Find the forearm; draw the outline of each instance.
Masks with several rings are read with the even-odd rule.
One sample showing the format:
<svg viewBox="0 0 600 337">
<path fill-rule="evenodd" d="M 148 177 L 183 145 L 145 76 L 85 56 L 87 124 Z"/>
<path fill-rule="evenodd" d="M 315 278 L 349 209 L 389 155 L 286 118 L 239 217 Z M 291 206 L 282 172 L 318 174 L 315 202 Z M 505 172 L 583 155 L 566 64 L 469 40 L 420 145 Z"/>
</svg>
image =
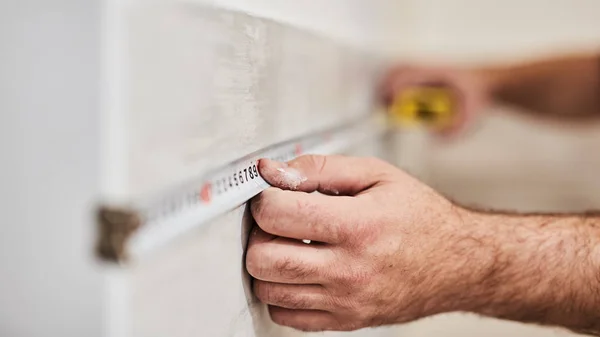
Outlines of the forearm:
<svg viewBox="0 0 600 337">
<path fill-rule="evenodd" d="M 575 331 L 600 335 L 600 216 L 529 216 L 468 212 L 467 221 L 471 221 L 473 228 L 469 234 L 479 246 L 479 253 L 473 256 L 475 266 L 479 257 L 481 263 L 474 276 L 474 285 L 469 291 L 469 300 L 463 302 L 462 310 L 493 317 L 518 321 L 566 327 Z"/>
<path fill-rule="evenodd" d="M 600 53 L 591 53 L 586 55 L 572 56 L 513 66 L 481 69 L 479 71 L 482 75 L 494 100 L 502 104 L 512 105 L 535 114 L 551 117 L 585 119 L 592 117 L 600 117 Z"/>
</svg>

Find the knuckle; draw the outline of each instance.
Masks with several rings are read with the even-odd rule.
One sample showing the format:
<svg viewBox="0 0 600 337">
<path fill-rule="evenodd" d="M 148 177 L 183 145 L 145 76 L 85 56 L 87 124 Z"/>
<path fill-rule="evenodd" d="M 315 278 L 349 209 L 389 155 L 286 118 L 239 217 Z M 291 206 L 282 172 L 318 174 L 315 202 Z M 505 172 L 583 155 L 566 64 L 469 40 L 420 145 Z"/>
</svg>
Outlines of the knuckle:
<svg viewBox="0 0 600 337">
<path fill-rule="evenodd" d="M 362 309 L 358 302 L 356 301 L 355 296 L 349 296 L 346 292 L 346 294 L 341 295 L 330 299 L 330 305 L 336 308 L 340 311 L 352 313 L 358 311 Z"/>
<path fill-rule="evenodd" d="M 259 226 L 265 231 L 270 232 L 266 229 L 269 229 L 273 227 L 276 219 L 278 210 L 277 205 L 277 197 L 275 192 L 268 189 L 252 200 L 250 207 L 251 213 L 254 219 Z"/>
<path fill-rule="evenodd" d="M 254 284 L 254 292 L 257 298 L 262 302 L 269 305 L 275 305 L 281 307 L 292 309 L 304 309 L 310 307 L 311 301 L 307 298 L 291 290 L 268 282 L 256 281 Z"/>
<path fill-rule="evenodd" d="M 372 273 L 368 269 L 355 267 L 344 271 L 339 272 L 333 277 L 333 281 L 336 283 L 351 289 L 356 287 L 361 288 L 366 285 L 370 284 L 372 280 Z"/>
<path fill-rule="evenodd" d="M 339 217 L 335 216 L 329 208 L 321 203 L 304 200 L 299 200 L 297 203 L 297 210 L 298 214 L 306 214 L 307 221 L 304 224 L 308 232 L 316 236 L 324 238 L 333 242 L 338 242 L 339 236 L 339 230 L 341 226 Z"/>
<path fill-rule="evenodd" d="M 310 202 L 310 201 L 305 198 L 297 197 L 299 198 L 295 198 L 295 203 L 296 211 L 298 212 L 309 213 L 318 212 L 318 205 L 315 204 Z M 287 191 L 286 192 L 294 193 L 295 192 Z M 302 194 L 299 196 L 303 196 Z"/>
<path fill-rule="evenodd" d="M 301 167 L 305 168 L 312 171 L 319 172 L 325 164 L 326 160 L 326 156 L 320 155 L 304 155 L 299 157 L 295 160 L 291 161 L 289 165 L 296 168 Z"/>
<path fill-rule="evenodd" d="M 366 285 L 371 283 L 372 277 L 372 273 L 368 271 L 359 269 L 354 271 L 349 274 L 349 281 L 357 285 Z"/>
<path fill-rule="evenodd" d="M 289 297 L 291 301 L 292 302 L 284 302 L 288 305 L 287 306 L 293 309 L 311 309 L 313 304 L 313 301 L 306 297 L 300 296 L 294 295 L 296 294 L 291 293 Z"/>
<path fill-rule="evenodd" d="M 347 250 L 350 255 L 357 256 L 361 256 L 365 254 L 378 238 L 381 230 L 372 225 L 368 220 L 359 220 L 350 228 L 345 228 L 345 232 L 344 234 L 347 239 L 346 241 L 347 245 Z"/>
<path fill-rule="evenodd" d="M 284 307 L 292 309 L 305 309 L 310 308 L 311 301 L 307 298 L 299 295 L 297 293 L 289 292 L 283 292 L 283 291 L 274 296 L 274 304 Z"/>
<path fill-rule="evenodd" d="M 253 289 L 255 296 L 262 302 L 268 304 L 270 304 L 271 296 L 271 286 L 269 283 L 259 280 L 255 280 L 254 282 Z"/>
<path fill-rule="evenodd" d="M 338 242 L 347 242 L 351 240 L 351 238 L 356 237 L 353 228 L 349 225 L 345 223 L 339 224 L 341 223 L 331 223 L 331 226 L 323 226 L 324 230 L 325 230 L 327 235 L 332 238 Z"/>
<path fill-rule="evenodd" d="M 288 257 L 277 259 L 274 264 L 274 269 L 278 271 L 281 275 L 287 278 L 294 279 L 304 279 L 308 278 L 313 275 L 317 274 L 317 268 L 313 266 L 309 266 L 308 264 L 303 263 Z"/>
<path fill-rule="evenodd" d="M 272 304 L 278 305 L 283 307 L 287 307 L 294 306 L 296 297 L 295 295 L 289 292 L 283 291 L 279 291 L 271 294 L 271 298 Z"/>
<path fill-rule="evenodd" d="M 269 202 L 265 199 L 265 192 L 267 191 L 264 191 L 261 193 L 253 199 L 251 201 L 250 205 L 250 209 L 251 213 L 255 220 L 259 220 L 263 218 L 265 218 L 265 216 L 269 209 L 268 207 L 265 207 L 265 203 Z"/>
</svg>

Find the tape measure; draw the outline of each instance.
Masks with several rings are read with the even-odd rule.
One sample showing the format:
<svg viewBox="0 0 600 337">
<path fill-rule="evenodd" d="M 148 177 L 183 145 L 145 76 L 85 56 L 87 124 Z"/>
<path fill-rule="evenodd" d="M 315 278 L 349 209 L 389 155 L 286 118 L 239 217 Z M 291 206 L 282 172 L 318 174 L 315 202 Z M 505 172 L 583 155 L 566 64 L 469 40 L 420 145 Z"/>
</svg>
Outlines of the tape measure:
<svg viewBox="0 0 600 337">
<path fill-rule="evenodd" d="M 442 129 L 452 124 L 455 110 L 455 103 L 451 91 L 443 86 L 429 85 L 425 86 L 418 86 L 405 89 L 395 96 L 393 102 L 388 108 L 389 117 L 393 124 L 402 127 L 409 127 L 421 125 L 436 129 Z"/>
<path fill-rule="evenodd" d="M 116 205 L 108 203 L 101 206 L 96 214 L 99 231 L 96 249 L 100 259 L 113 262 L 122 262 L 140 257 L 166 244 L 182 234 L 205 224 L 216 217 L 234 209 L 243 204 L 269 186 L 257 169 L 258 159 L 267 158 L 279 161 L 288 161 L 304 154 L 326 154 L 341 153 L 352 146 L 380 136 L 388 129 L 380 116 L 375 115 L 356 120 L 345 125 L 315 133 L 274 145 L 246 156 L 197 178 L 156 194 Z"/>
</svg>

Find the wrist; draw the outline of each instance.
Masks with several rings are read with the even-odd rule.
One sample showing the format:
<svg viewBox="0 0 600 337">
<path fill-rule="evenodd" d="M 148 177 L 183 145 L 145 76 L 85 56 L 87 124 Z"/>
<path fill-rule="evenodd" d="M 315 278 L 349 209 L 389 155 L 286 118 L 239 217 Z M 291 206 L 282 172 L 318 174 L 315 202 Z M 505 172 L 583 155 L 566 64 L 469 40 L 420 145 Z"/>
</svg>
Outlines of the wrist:
<svg viewBox="0 0 600 337">
<path fill-rule="evenodd" d="M 533 295 L 531 286 L 538 286 L 544 272 L 542 253 L 533 241 L 535 229 L 526 225 L 521 217 L 514 215 L 488 213 L 475 210 L 465 210 L 465 225 L 461 237 L 468 238 L 478 243 L 478 249 L 472 254 L 465 278 L 469 283 L 460 306 L 457 310 L 479 314 L 492 317 L 505 317 L 516 307 L 536 307 L 525 302 L 535 302 L 537 295 Z M 536 269 L 534 273 L 530 273 L 532 266 Z"/>
<path fill-rule="evenodd" d="M 486 95 L 492 99 L 496 99 L 499 94 L 507 87 L 510 77 L 506 75 L 510 73 L 506 68 L 490 67 L 480 68 L 474 70 L 475 75 L 479 80 Z"/>
<path fill-rule="evenodd" d="M 422 316 L 458 311 L 471 312 L 480 305 L 481 295 L 487 290 L 485 284 L 489 280 L 497 258 L 495 249 L 489 242 L 492 228 L 485 228 L 485 215 L 448 202 L 444 203 L 440 212 L 443 216 L 435 220 L 436 226 L 436 243 L 429 239 L 429 243 L 433 243 L 433 251 L 427 257 L 429 279 L 432 281 L 428 295 L 430 301 Z"/>
<path fill-rule="evenodd" d="M 494 284 L 495 272 L 498 261 L 498 252 L 493 242 L 495 237 L 493 228 L 489 226 L 490 220 L 485 214 L 455 205 L 455 220 L 451 228 L 453 240 L 449 249 L 447 259 L 454 261 L 451 269 L 453 277 L 447 278 L 448 282 L 444 299 L 450 306 L 444 310 L 447 312 L 456 311 L 473 312 L 486 300 L 482 297 L 490 290 L 490 283 Z"/>
</svg>

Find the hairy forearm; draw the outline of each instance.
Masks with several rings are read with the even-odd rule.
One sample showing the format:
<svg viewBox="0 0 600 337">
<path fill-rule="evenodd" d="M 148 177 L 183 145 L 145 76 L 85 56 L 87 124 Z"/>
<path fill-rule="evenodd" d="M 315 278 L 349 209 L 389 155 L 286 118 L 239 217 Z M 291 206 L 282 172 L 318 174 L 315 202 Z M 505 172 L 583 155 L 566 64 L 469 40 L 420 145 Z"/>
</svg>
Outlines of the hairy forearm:
<svg viewBox="0 0 600 337">
<path fill-rule="evenodd" d="M 561 326 L 575 331 L 600 335 L 600 215 L 577 216 L 557 215 L 524 215 L 495 214 L 469 211 L 466 217 L 473 227 L 468 235 L 477 243 L 480 251 L 473 256 L 475 266 L 479 262 L 480 268 L 476 268 L 474 285 L 469 291 L 469 301 L 463 301 L 462 310 L 498 318 L 548 325 Z"/>
<path fill-rule="evenodd" d="M 600 53 L 592 53 L 585 55 L 571 56 L 511 66 L 481 69 L 480 71 L 488 84 L 491 95 L 499 103 L 516 106 L 526 111 L 543 116 L 574 119 L 587 119 L 591 117 L 600 117 Z"/>
</svg>

